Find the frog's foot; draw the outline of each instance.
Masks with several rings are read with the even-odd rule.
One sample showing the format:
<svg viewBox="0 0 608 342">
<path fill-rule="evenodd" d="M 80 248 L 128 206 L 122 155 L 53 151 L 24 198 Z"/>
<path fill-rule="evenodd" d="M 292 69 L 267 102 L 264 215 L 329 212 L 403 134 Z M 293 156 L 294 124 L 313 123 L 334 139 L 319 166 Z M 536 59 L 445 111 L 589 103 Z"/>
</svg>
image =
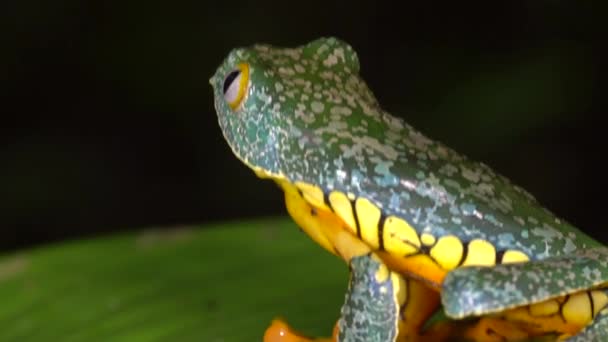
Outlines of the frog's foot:
<svg viewBox="0 0 608 342">
<path fill-rule="evenodd" d="M 269 328 L 265 331 L 263 342 L 333 342 L 337 341 L 337 323 L 335 327 L 333 334 L 331 338 L 310 338 L 303 335 L 295 331 L 284 321 L 280 319 L 274 319 Z"/>
</svg>

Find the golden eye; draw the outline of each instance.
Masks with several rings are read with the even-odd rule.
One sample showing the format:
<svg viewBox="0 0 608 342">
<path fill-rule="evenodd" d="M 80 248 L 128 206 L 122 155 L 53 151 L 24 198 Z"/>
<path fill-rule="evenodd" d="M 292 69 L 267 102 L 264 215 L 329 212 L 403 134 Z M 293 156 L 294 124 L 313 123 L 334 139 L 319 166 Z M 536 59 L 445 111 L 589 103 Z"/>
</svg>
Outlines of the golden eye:
<svg viewBox="0 0 608 342">
<path fill-rule="evenodd" d="M 246 63 L 242 63 L 238 65 L 237 64 L 237 68 L 229 73 L 226 77 L 224 81 L 223 88 L 224 97 L 229 106 L 234 110 L 235 110 L 240 106 L 243 101 L 245 97 L 248 85 L 249 79 L 249 67 Z"/>
</svg>

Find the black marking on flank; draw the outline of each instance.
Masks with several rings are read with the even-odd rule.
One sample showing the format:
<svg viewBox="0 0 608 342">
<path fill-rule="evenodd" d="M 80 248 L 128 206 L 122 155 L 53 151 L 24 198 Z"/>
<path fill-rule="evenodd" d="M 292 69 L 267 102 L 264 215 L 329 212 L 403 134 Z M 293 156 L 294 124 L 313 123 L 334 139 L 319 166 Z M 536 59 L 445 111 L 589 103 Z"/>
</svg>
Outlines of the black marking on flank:
<svg viewBox="0 0 608 342">
<path fill-rule="evenodd" d="M 458 263 L 458 266 L 460 266 L 464 263 L 467 258 L 468 254 L 468 246 L 469 242 L 462 242 L 463 248 L 463 249 L 462 253 L 461 258 Z"/>
<path fill-rule="evenodd" d="M 225 79 L 223 85 L 223 92 L 225 95 L 228 89 L 236 78 L 240 75 L 241 71 L 239 70 L 234 70 L 228 74 Z"/>
<path fill-rule="evenodd" d="M 317 216 L 318 213 L 317 212 L 316 208 L 312 207 L 311 206 L 310 211 L 311 216 Z"/>
<path fill-rule="evenodd" d="M 335 212 L 335 211 L 329 199 L 329 192 L 324 192 L 323 195 L 323 200 L 326 206 L 333 212 Z"/>
<path fill-rule="evenodd" d="M 591 291 L 587 291 L 586 293 L 588 298 L 590 307 L 591 317 L 593 319 L 595 318 L 595 314 L 594 313 L 595 309 L 594 306 L 595 306 L 592 295 L 591 296 Z"/>
<path fill-rule="evenodd" d="M 495 260 L 496 260 L 495 264 L 502 264 L 503 259 L 504 255 L 506 252 L 506 250 L 501 250 L 496 252 Z"/>
<path fill-rule="evenodd" d="M 401 321 L 405 321 L 405 319 L 404 312 L 409 302 L 410 296 L 410 280 L 406 278 L 403 278 L 404 283 L 406 284 L 405 289 L 406 293 L 404 302 L 400 305 L 399 310 L 400 319 Z"/>
<path fill-rule="evenodd" d="M 563 308 L 564 306 L 569 300 L 570 295 L 566 295 L 561 303 L 557 302 L 559 303 L 559 311 L 558 309 L 559 315 L 564 323 L 568 323 L 567 322 L 563 313 Z"/>
<path fill-rule="evenodd" d="M 358 217 L 358 215 L 357 211 L 355 207 L 355 201 L 350 201 L 352 214 L 355 222 L 356 230 L 357 235 L 360 240 L 362 236 L 361 233 L 361 229 Z"/>
<path fill-rule="evenodd" d="M 386 217 L 382 212 L 379 220 L 377 224 L 377 231 L 379 244 L 379 248 L 380 252 L 385 250 L 384 245 L 384 241 L 383 234 Z"/>
<path fill-rule="evenodd" d="M 431 254 L 430 256 L 430 251 L 434 245 L 426 245 L 421 243 L 421 244 L 419 248 L 420 252 L 428 256 L 432 259 Z"/>
</svg>

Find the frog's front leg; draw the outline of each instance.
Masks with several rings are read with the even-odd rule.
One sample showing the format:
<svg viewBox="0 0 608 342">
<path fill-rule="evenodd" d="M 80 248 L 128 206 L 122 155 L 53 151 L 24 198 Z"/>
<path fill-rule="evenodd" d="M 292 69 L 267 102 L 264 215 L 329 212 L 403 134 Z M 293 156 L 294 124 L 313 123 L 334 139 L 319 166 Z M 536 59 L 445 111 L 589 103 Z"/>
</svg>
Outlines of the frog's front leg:
<svg viewBox="0 0 608 342">
<path fill-rule="evenodd" d="M 370 253 L 365 255 L 352 258 L 349 264 L 351 271 L 351 275 L 348 290 L 338 323 L 338 341 L 361 342 L 389 342 L 398 339 L 400 308 L 405 302 L 406 292 L 406 283 L 401 276 L 389 270 L 379 258 Z"/>
<path fill-rule="evenodd" d="M 516 264 L 504 264 L 491 267 L 462 267 L 448 273 L 442 285 L 442 301 L 446 314 L 455 320 L 470 317 L 479 317 L 483 320 L 500 320 L 517 324 L 533 336 L 556 333 L 563 339 L 571 337 L 571 341 L 592 340 L 608 340 L 608 320 L 607 316 L 608 292 L 608 249 L 604 247 L 580 250 L 565 256 L 556 257 Z"/>
<path fill-rule="evenodd" d="M 389 269 L 378 256 L 373 253 L 353 258 L 350 262 L 351 275 L 347 295 L 341 311 L 341 317 L 338 323 L 338 341 L 361 342 L 410 341 L 429 340 L 429 336 L 424 335 L 421 330 L 425 322 L 436 310 L 439 304 L 439 296 L 437 292 L 417 281 L 403 277 L 402 275 Z M 435 334 L 432 340 L 437 341 L 441 339 Z"/>
<path fill-rule="evenodd" d="M 404 278 L 401 274 L 391 271 L 375 253 L 370 252 L 364 255 L 352 257 L 349 262 L 351 274 L 347 293 L 333 337 L 329 339 L 311 339 L 292 331 L 283 321 L 274 321 L 265 334 L 264 342 L 306 342 L 310 341 L 367 342 L 384 342 L 428 340 L 428 336 L 421 333 L 421 329 L 428 318 L 437 308 L 439 303 L 438 293 L 417 281 Z M 438 334 L 434 334 L 434 342 L 439 340 Z"/>
</svg>

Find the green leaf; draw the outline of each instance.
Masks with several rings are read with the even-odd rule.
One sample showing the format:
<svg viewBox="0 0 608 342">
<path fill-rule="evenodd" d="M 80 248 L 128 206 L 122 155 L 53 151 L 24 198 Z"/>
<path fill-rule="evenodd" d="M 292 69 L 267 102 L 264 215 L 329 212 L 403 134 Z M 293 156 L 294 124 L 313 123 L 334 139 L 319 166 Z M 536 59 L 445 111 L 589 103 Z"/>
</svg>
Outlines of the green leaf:
<svg viewBox="0 0 608 342">
<path fill-rule="evenodd" d="M 152 229 L 138 233 L 65 243 L 4 256 L 0 260 L 0 341 L 261 341 L 264 331 L 273 318 L 281 316 L 297 329 L 311 335 L 329 336 L 339 313 L 348 279 L 345 263 L 320 248 L 286 219 L 266 219 L 204 226 L 187 226 L 170 229 Z"/>
</svg>

